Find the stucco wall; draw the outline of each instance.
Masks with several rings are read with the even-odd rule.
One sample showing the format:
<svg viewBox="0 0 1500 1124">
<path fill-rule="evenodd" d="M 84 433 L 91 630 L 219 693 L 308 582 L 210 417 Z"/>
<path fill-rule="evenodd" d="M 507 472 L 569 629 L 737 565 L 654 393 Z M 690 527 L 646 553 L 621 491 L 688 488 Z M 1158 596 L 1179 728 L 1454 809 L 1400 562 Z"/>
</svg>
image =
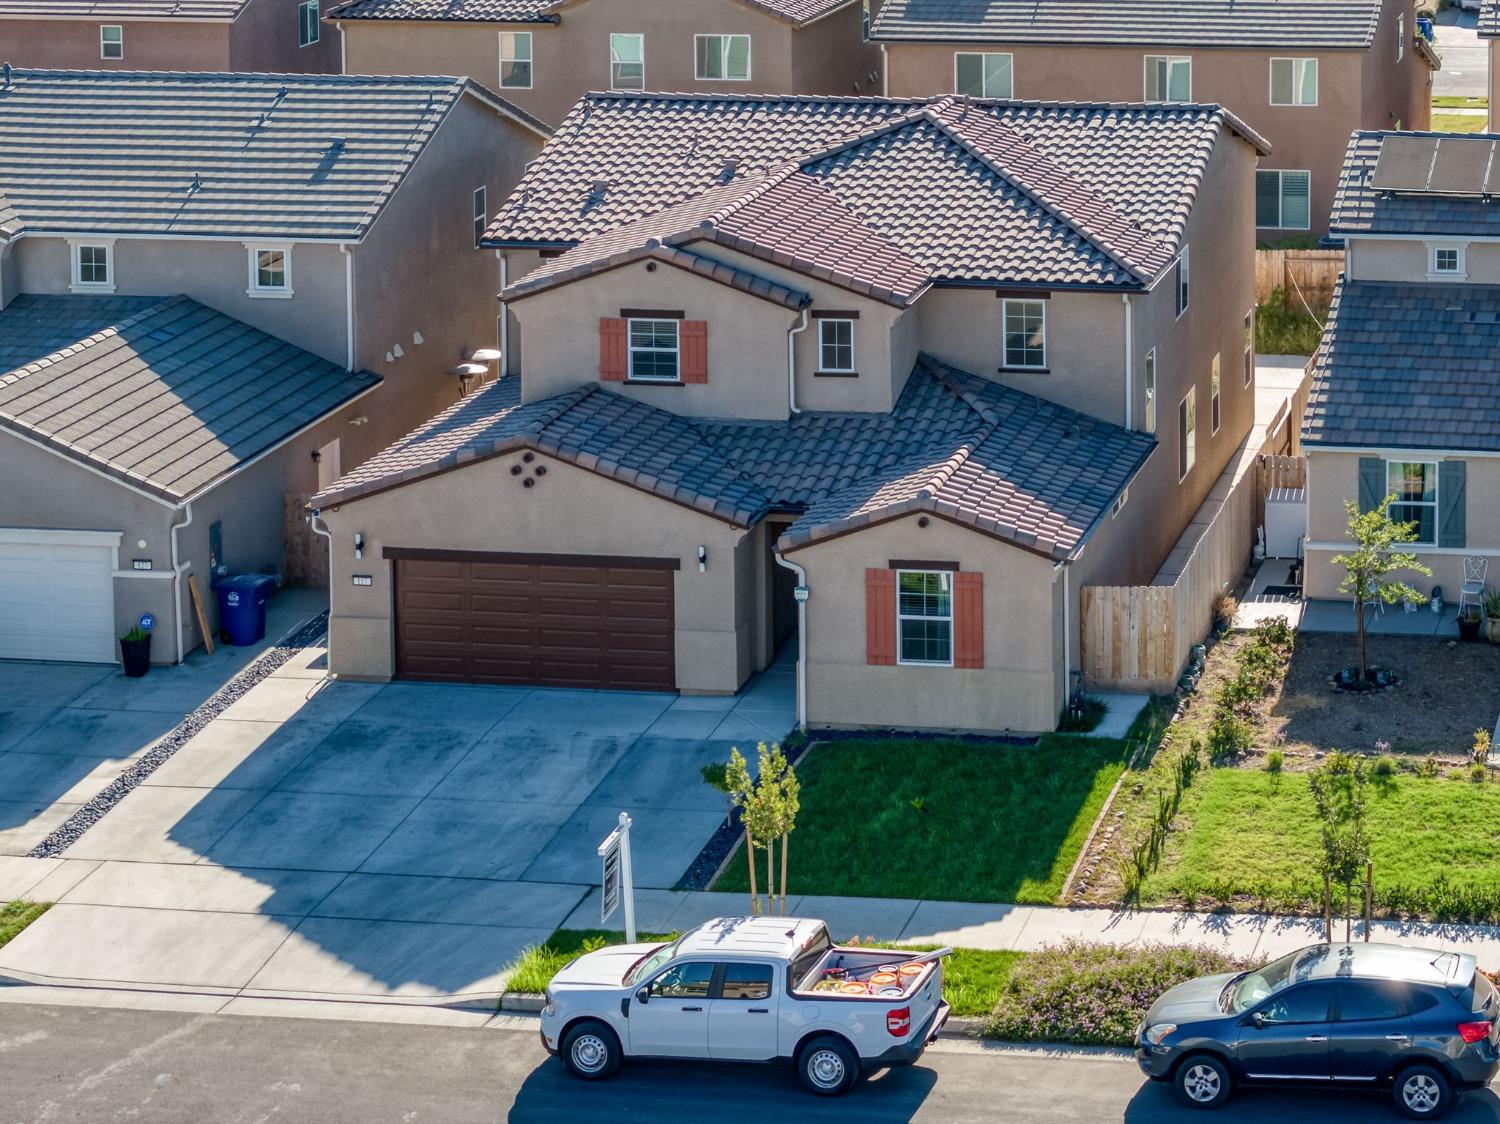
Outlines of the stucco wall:
<svg viewBox="0 0 1500 1124">
<path fill-rule="evenodd" d="M 1401 281 L 1424 283 L 1428 281 L 1429 247 L 1433 245 L 1449 246 L 1464 245 L 1464 238 L 1420 240 L 1390 240 L 1375 238 L 1360 238 L 1350 240 L 1351 251 L 1347 258 L 1346 275 L 1352 280 Z M 1500 245 L 1483 242 L 1467 243 L 1465 254 L 1466 281 L 1478 284 L 1500 284 Z"/>
<path fill-rule="evenodd" d="M 320 24 L 319 42 L 304 47 L 300 46 L 299 0 L 250 0 L 230 29 L 229 68 L 236 71 L 252 71 L 276 73 L 339 73 L 341 65 L 339 34 L 333 24 Z M 328 12 L 339 0 L 320 0 L 320 12 Z"/>
<path fill-rule="evenodd" d="M 922 528 L 915 515 L 796 550 L 787 556 L 807 568 L 808 718 L 810 725 L 1029 731 L 1053 730 L 1063 695 L 1055 671 L 1055 576 L 1048 560 L 934 517 Z M 873 666 L 866 664 L 866 568 L 887 568 L 891 559 L 948 561 L 984 575 L 984 668 L 978 669 L 920 666 Z"/>
<path fill-rule="evenodd" d="M 679 689 L 696 692 L 732 692 L 751 674 L 750 591 L 740 589 L 743 563 L 736 557 L 748 532 L 553 458 L 537 456 L 549 471 L 537 487 L 522 490 L 508 470 L 522 455 L 515 452 L 349 503 L 323 514 L 334 535 L 331 665 L 335 674 L 360 678 L 390 678 L 394 667 L 392 564 L 381 557 L 386 545 L 482 551 L 678 557 L 681 565 L 675 576 L 676 663 Z M 366 536 L 364 559 L 353 559 L 353 533 Z M 373 586 L 354 588 L 351 573 L 373 574 Z M 696 553 L 700 545 L 708 547 L 708 569 L 699 574 Z"/>
<path fill-rule="evenodd" d="M 44 69 L 218 71 L 230 69 L 230 47 L 231 23 L 177 20 L 156 22 L 109 19 L 50 20 L 19 18 L 0 20 L 0 57 L 18 67 Z M 100 28 L 104 23 L 123 27 L 123 59 L 101 59 Z"/>
<path fill-rule="evenodd" d="M 1384 0 L 1373 43 L 1362 61 L 1364 94 L 1361 127 L 1368 129 L 1388 129 L 1423 130 L 1430 126 L 1431 70 L 1418 54 L 1413 42 L 1416 30 L 1414 0 Z M 1401 61 L 1397 61 L 1397 23 L 1400 14 L 1404 14 L 1404 30 L 1406 38 Z"/>
<path fill-rule="evenodd" d="M 833 14 L 793 32 L 791 37 L 792 57 L 792 85 L 789 92 L 800 93 L 879 95 L 882 87 L 882 62 L 878 45 L 864 39 L 864 7 L 856 2 Z"/>
</svg>

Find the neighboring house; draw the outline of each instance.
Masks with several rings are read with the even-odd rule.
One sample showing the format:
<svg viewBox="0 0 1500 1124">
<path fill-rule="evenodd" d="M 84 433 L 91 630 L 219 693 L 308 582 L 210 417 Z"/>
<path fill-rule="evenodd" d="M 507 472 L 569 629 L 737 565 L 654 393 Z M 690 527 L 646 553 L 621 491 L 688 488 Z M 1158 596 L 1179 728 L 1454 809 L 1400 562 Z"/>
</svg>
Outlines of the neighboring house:
<svg viewBox="0 0 1500 1124">
<path fill-rule="evenodd" d="M 1034 730 L 1053 728 L 1078 656 L 1078 591 L 1085 582 L 1148 582 L 1253 423 L 1252 269 L 1254 135 L 1218 107 L 994 104 L 950 96 L 929 100 L 604 96 L 585 98 L 503 207 L 487 235 L 517 277 L 503 293 L 525 342 L 522 369 L 453 408 L 314 498 L 335 539 L 331 666 L 339 675 L 734 692 L 798 627 L 800 582 L 805 715 L 812 724 Z"/>
<path fill-rule="evenodd" d="M 20 67 L 89 70 L 232 71 L 338 73 L 341 69 L 338 33 L 320 22 L 333 0 L 0 0 L 0 60 Z"/>
<path fill-rule="evenodd" d="M 1087 101 L 1179 101 L 1223 104 L 1269 141 L 1272 151 L 1261 159 L 1256 186 L 1257 234 L 1274 243 L 1299 233 L 1324 234 L 1339 172 L 1341 139 L 1357 129 L 1427 129 L 1432 73 L 1441 64 L 1431 45 L 1417 33 L 1415 0 L 1283 0 L 1252 4 L 1239 0 L 886 0 L 873 20 L 871 36 L 885 50 L 886 93 L 891 96 L 928 96 L 951 91 L 986 97 Z"/>
<path fill-rule="evenodd" d="M 558 124 L 586 91 L 651 90 L 717 93 L 878 94 L 880 52 L 865 39 L 862 0 L 350 0 L 332 9 L 327 17 L 343 35 L 345 73 L 461 73 L 497 91 L 550 124 Z"/>
<path fill-rule="evenodd" d="M 1346 273 L 1337 290 L 1316 361 L 1302 440 L 1308 460 L 1307 593 L 1313 597 L 1335 597 L 1343 569 L 1330 560 L 1348 546 L 1344 500 L 1367 510 L 1394 493 L 1393 517 L 1419 525 L 1418 556 L 1434 573 L 1430 579 L 1405 574 L 1425 595 L 1435 583 L 1455 601 L 1466 555 L 1490 558 L 1490 585 L 1500 585 L 1500 240 L 1500 135 L 1356 133 L 1349 146 L 1331 227 L 1348 245 Z"/>
<path fill-rule="evenodd" d="M 113 660 L 117 632 L 148 609 L 162 622 L 153 656 L 168 662 L 200 641 L 181 576 L 189 573 L 206 602 L 214 564 L 245 572 L 283 566 L 286 497 L 309 495 L 459 397 L 459 381 L 449 372 L 469 350 L 496 344 L 496 261 L 475 246 L 488 212 L 475 198 L 500 199 L 541 144 L 540 126 L 465 79 L 13 71 L 0 84 L 0 373 L 0 619 L 0 658 Z M 297 519 L 287 530 L 311 534 Z"/>
<path fill-rule="evenodd" d="M 1488 41 L 1488 85 L 1489 127 L 1492 132 L 1500 131 L 1500 82 L 1500 74 L 1496 70 L 1500 65 L 1500 0 L 1483 0 L 1477 23 L 1477 30 L 1480 38 Z"/>
</svg>

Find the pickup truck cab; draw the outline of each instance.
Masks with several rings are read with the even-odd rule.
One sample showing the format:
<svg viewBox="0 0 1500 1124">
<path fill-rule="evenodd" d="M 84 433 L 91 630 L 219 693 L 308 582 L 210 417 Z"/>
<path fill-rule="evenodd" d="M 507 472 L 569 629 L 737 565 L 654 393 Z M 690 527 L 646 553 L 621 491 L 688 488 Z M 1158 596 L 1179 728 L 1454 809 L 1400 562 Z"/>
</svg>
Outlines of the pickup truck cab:
<svg viewBox="0 0 1500 1124">
<path fill-rule="evenodd" d="M 608 1077 L 628 1057 L 792 1063 L 805 1087 L 823 1096 L 847 1092 L 861 1074 L 914 1063 L 946 1023 L 949 1007 L 942 999 L 942 952 L 922 955 L 900 950 L 834 947 L 824 922 L 809 919 L 743 917 L 714 919 L 669 943 L 620 945 L 584 954 L 557 974 L 548 987 L 541 1017 L 542 1044 L 581 1079 Z"/>
</svg>

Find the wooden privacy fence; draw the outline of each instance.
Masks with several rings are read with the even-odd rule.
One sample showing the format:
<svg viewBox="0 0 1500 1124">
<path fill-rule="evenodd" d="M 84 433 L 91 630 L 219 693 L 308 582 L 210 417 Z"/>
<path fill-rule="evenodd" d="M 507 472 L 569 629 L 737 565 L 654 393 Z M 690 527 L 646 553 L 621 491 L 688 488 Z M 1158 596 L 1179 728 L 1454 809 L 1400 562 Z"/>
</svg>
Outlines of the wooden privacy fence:
<svg viewBox="0 0 1500 1124">
<path fill-rule="evenodd" d="M 1262 494 L 1278 488 L 1302 488 L 1306 486 L 1307 478 L 1306 458 L 1298 456 L 1267 455 L 1260 458 L 1261 485 Z"/>
<path fill-rule="evenodd" d="M 312 498 L 310 493 L 285 493 L 284 498 L 284 524 L 285 580 L 288 585 L 328 588 L 329 584 L 328 555 L 328 540 L 313 531 L 308 520 L 307 504 Z"/>
<path fill-rule="evenodd" d="M 1345 256 L 1343 250 L 1257 250 L 1255 257 L 1255 290 L 1257 303 L 1266 304 L 1276 298 L 1289 307 L 1302 307 L 1297 294 L 1301 294 L 1314 311 L 1320 314 L 1328 307 L 1337 278 L 1344 268 Z"/>
</svg>

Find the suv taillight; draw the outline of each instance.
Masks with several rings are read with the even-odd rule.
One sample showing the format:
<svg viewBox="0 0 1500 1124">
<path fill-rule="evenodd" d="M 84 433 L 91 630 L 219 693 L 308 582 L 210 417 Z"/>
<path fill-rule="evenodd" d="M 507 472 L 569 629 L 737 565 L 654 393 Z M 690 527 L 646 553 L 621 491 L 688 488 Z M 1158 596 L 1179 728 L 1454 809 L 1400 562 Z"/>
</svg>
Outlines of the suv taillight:
<svg viewBox="0 0 1500 1124">
<path fill-rule="evenodd" d="M 908 1034 L 910 1027 L 910 1007 L 895 1009 L 888 1012 L 886 1022 L 888 1031 L 892 1036 L 903 1037 Z"/>
<path fill-rule="evenodd" d="M 1486 1038 L 1490 1034 L 1491 1024 L 1487 1021 L 1474 1021 L 1457 1024 L 1457 1030 L 1465 1043 L 1474 1044 Z"/>
</svg>

